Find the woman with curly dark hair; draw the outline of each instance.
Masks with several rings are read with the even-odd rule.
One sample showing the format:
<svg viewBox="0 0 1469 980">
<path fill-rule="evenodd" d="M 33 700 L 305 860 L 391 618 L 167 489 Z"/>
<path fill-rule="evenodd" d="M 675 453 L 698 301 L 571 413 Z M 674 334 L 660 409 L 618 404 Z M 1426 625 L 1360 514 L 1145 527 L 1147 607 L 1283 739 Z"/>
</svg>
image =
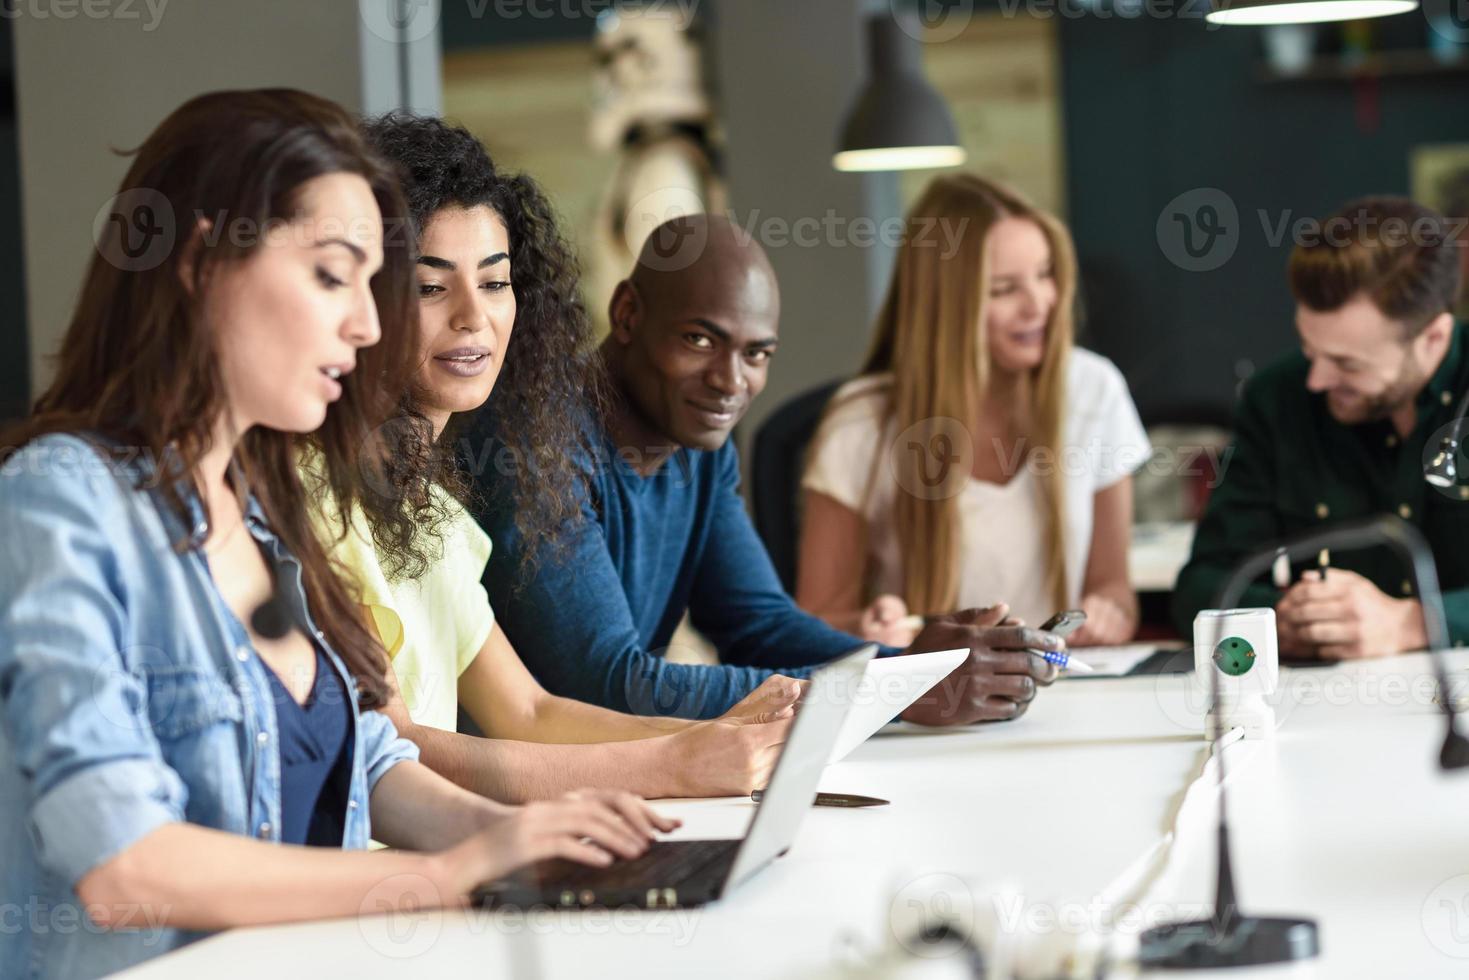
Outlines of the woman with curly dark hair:
<svg viewBox="0 0 1469 980">
<path fill-rule="evenodd" d="M 588 321 L 577 295 L 577 267 L 545 197 L 530 177 L 501 172 L 472 134 L 436 119 L 394 114 L 367 124 L 368 138 L 401 171 L 418 248 L 416 268 L 421 334 L 413 394 L 387 426 L 392 450 L 387 483 L 362 489 L 361 506 L 344 508 L 329 493 L 321 496 L 322 535 L 353 584 L 391 658 L 389 714 L 402 734 L 419 745 L 424 762 L 459 784 L 496 799 L 520 802 L 587 785 L 665 797 L 743 794 L 764 784 L 785 734 L 798 684 L 776 677 L 721 719 L 705 722 L 632 716 L 550 695 L 535 681 L 498 625 L 480 580 L 492 543 L 463 506 L 468 468 L 522 466 L 537 476 L 517 499 L 517 529 L 551 543 L 577 510 L 582 412 L 597 411 Z M 453 446 L 454 419 L 493 412 L 495 444 Z M 456 734 L 456 708 L 461 706 L 489 738 Z"/>
</svg>

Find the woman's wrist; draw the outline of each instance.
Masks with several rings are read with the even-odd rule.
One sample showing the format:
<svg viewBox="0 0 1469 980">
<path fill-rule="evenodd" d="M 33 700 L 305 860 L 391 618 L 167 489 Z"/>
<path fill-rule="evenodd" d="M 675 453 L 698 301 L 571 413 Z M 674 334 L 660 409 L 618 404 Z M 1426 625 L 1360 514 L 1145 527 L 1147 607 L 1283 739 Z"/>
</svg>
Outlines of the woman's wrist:
<svg viewBox="0 0 1469 980">
<path fill-rule="evenodd" d="M 1088 621 L 1073 635 L 1072 642 L 1076 646 L 1103 645 L 1124 642 L 1135 635 L 1139 625 L 1140 611 L 1136 596 L 1127 586 L 1095 588 L 1085 593 L 1081 601 L 1081 606 L 1088 614 Z"/>
<path fill-rule="evenodd" d="M 645 778 L 639 780 L 638 794 L 649 799 L 686 797 L 699 795 L 700 790 L 694 770 L 698 767 L 698 753 L 685 749 L 701 725 L 708 722 L 692 722 L 678 732 L 643 740 L 638 744 L 648 749 L 647 755 L 640 761 Z"/>
<path fill-rule="evenodd" d="M 452 904 L 467 897 L 474 888 L 495 876 L 494 864 L 500 856 L 487 853 L 484 844 L 479 838 L 493 823 L 510 817 L 517 808 L 480 797 L 480 804 L 469 821 L 468 833 L 456 844 L 442 850 L 421 854 L 424 863 L 422 874 L 431 881 L 441 894 L 444 904 Z"/>
<path fill-rule="evenodd" d="M 468 873 L 474 863 L 464 843 L 445 850 L 418 855 L 421 862 L 419 874 L 429 882 L 439 897 L 441 905 L 448 906 L 464 899 L 478 882 L 470 882 Z"/>
<path fill-rule="evenodd" d="M 1139 606 L 1136 593 L 1125 587 L 1096 589 L 1087 596 L 1095 601 L 1104 601 L 1110 604 L 1122 615 L 1130 621 L 1135 622 L 1139 615 Z"/>
</svg>

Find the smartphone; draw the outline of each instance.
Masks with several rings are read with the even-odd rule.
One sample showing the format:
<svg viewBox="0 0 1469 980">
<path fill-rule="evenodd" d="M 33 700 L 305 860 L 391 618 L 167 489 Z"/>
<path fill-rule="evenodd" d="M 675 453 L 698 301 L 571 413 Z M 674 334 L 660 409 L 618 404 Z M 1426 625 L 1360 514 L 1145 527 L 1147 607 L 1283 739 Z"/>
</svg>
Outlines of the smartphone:
<svg viewBox="0 0 1469 980">
<path fill-rule="evenodd" d="M 1081 609 L 1063 610 L 1056 614 L 1039 627 L 1040 631 L 1053 633 L 1063 638 L 1072 633 L 1086 621 L 1086 615 Z"/>
</svg>

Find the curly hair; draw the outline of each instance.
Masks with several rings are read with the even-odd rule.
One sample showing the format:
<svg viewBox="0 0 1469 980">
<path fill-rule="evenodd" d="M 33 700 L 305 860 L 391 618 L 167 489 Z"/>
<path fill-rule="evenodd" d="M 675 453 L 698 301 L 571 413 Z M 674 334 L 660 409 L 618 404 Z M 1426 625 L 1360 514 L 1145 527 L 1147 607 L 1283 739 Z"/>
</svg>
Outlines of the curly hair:
<svg viewBox="0 0 1469 980">
<path fill-rule="evenodd" d="M 444 209 L 488 206 L 504 221 L 509 239 L 513 291 L 517 306 L 514 330 L 492 396 L 476 414 L 491 413 L 500 460 L 507 449 L 518 476 L 513 498 L 517 534 L 554 545 L 576 512 L 584 475 L 575 462 L 588 441 L 584 411 L 595 411 L 604 390 L 597 358 L 591 357 L 594 336 L 578 291 L 579 268 L 572 249 L 560 233 L 553 208 L 533 178 L 498 170 L 483 145 L 466 130 L 439 119 L 396 111 L 363 124 L 370 145 L 398 168 L 407 201 L 413 238 L 417 242 L 433 216 Z M 418 577 L 426 569 L 446 515 L 431 491 L 435 484 L 463 503 L 471 496 L 468 467 L 482 466 L 489 453 L 452 451 L 462 425 L 452 425 L 433 443 L 432 428 L 420 408 L 421 398 L 410 394 L 390 426 L 389 493 L 362 493 L 364 510 L 389 577 Z M 406 542 L 397 530 L 407 518 L 419 532 Z M 523 560 L 532 561 L 533 548 L 525 550 Z"/>
</svg>

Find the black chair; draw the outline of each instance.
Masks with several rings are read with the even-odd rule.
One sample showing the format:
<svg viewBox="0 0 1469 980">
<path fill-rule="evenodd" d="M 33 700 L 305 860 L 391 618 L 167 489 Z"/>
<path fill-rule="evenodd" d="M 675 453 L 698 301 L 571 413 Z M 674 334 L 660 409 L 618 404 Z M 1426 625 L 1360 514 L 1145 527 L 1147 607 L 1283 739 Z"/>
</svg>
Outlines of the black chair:
<svg viewBox="0 0 1469 980">
<path fill-rule="evenodd" d="M 765 420 L 755 434 L 750 472 L 754 524 L 787 591 L 794 592 L 799 531 L 798 514 L 801 478 L 804 470 L 806 451 L 828 402 L 844 381 L 838 380 L 807 391 L 786 401 Z"/>
</svg>

